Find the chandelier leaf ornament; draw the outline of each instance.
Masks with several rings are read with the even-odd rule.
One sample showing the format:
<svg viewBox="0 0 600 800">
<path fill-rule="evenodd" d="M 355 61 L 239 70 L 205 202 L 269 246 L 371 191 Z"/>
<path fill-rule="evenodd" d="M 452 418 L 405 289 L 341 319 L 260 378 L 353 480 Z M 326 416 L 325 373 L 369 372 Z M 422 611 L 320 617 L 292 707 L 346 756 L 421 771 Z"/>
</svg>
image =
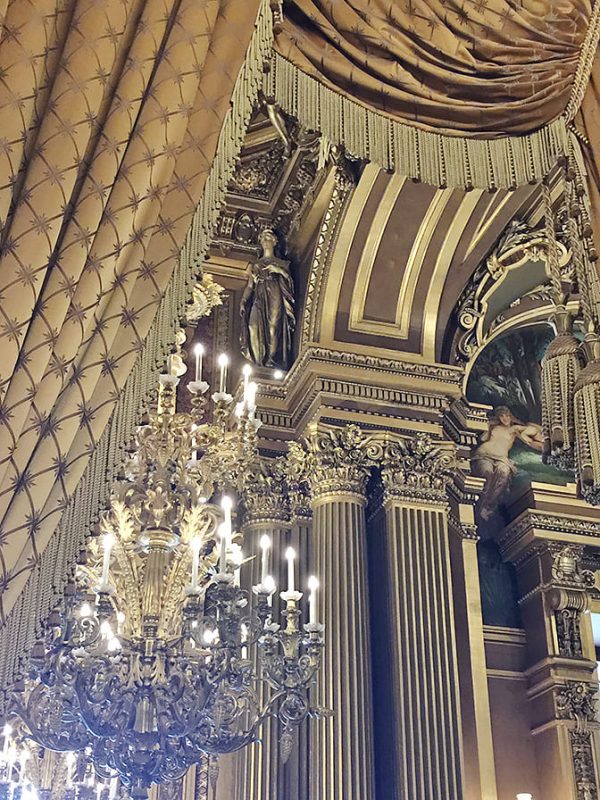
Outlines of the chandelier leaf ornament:
<svg viewBox="0 0 600 800">
<path fill-rule="evenodd" d="M 273 619 L 272 599 L 277 587 L 269 572 L 269 548 L 262 543 L 262 581 L 250 592 L 240 587 L 241 549 L 232 521 L 233 495 L 246 487 L 258 464 L 257 431 L 260 424 L 255 415 L 256 386 L 244 372 L 243 400 L 236 404 L 227 390 L 228 358 L 219 356 L 219 387 L 209 401 L 209 384 L 202 380 L 202 346 L 195 349 L 196 375 L 189 384 L 192 412 L 177 412 L 178 375 L 185 370 L 179 355 L 171 356 L 167 373 L 161 375 L 157 403 L 137 433 L 136 445 L 114 489 L 111 504 L 100 521 L 100 534 L 91 541 L 67 587 L 63 603 L 51 615 L 31 655 L 30 674 L 21 692 L 15 693 L 15 708 L 36 743 L 53 751 L 88 753 L 98 777 L 109 782 L 116 775 L 132 797 L 145 797 L 150 786 L 179 778 L 205 755 L 215 759 L 257 741 L 260 727 L 269 717 L 278 717 L 283 757 L 289 754 L 294 731 L 307 717 L 328 713 L 310 706 L 309 689 L 320 668 L 324 627 L 317 619 L 317 578 L 310 578 L 309 621 L 302 625 L 301 592 L 297 590 L 295 554 L 288 552 L 288 588 L 282 594 L 282 624 Z"/>
</svg>

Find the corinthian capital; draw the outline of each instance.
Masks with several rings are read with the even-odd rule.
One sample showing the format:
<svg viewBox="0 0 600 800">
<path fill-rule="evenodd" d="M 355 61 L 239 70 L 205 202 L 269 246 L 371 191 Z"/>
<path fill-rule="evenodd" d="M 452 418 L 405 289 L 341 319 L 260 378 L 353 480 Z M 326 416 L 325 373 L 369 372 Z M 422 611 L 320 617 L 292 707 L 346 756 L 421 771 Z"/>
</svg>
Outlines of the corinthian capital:
<svg viewBox="0 0 600 800">
<path fill-rule="evenodd" d="M 384 500 L 401 498 L 439 502 L 445 502 L 447 484 L 456 466 L 455 452 L 448 443 L 437 441 L 425 433 L 420 433 L 412 439 L 382 443 L 379 458 L 384 488 Z"/>
<path fill-rule="evenodd" d="M 308 482 L 313 498 L 339 494 L 352 494 L 364 497 L 366 484 L 372 462 L 369 456 L 367 441 L 360 429 L 354 425 L 349 425 L 343 428 L 326 431 L 317 431 L 308 436 L 302 458 L 305 478 Z"/>
<path fill-rule="evenodd" d="M 243 500 L 245 512 L 245 522 L 250 524 L 260 522 L 286 522 L 289 517 L 289 512 L 286 489 L 283 476 L 277 465 L 263 460 L 256 464 L 256 468 L 245 477 L 243 492 Z"/>
</svg>

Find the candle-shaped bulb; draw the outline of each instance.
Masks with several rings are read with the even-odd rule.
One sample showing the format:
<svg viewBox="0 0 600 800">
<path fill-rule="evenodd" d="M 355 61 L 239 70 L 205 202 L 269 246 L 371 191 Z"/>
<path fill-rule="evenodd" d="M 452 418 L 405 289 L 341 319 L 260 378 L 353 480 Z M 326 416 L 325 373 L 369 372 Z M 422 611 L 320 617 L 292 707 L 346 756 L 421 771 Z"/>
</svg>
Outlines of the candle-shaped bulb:
<svg viewBox="0 0 600 800">
<path fill-rule="evenodd" d="M 230 537 L 232 529 L 231 514 L 233 503 L 231 498 L 227 495 L 223 495 L 221 499 L 221 506 L 223 510 L 224 514 L 224 524 L 227 530 L 227 536 Z"/>
<path fill-rule="evenodd" d="M 190 548 L 192 557 L 191 572 L 191 587 L 192 591 L 196 591 L 198 587 L 198 578 L 199 556 L 201 545 L 201 540 L 199 536 L 194 536 L 190 542 Z"/>
<path fill-rule="evenodd" d="M 92 609 L 90 603 L 86 601 L 86 602 L 82 603 L 81 607 L 80 608 L 80 616 L 83 618 L 88 617 L 92 615 Z"/>
<path fill-rule="evenodd" d="M 276 589 L 276 583 L 274 577 L 271 575 L 267 575 L 263 582 L 264 589 L 268 592 L 267 603 L 270 608 L 273 602 L 272 598 L 274 593 Z"/>
<path fill-rule="evenodd" d="M 248 385 L 246 395 L 246 401 L 249 413 L 254 413 L 256 406 L 256 399 L 257 391 L 258 387 L 256 383 L 252 381 Z"/>
<path fill-rule="evenodd" d="M 308 583 L 308 587 L 310 591 L 309 598 L 309 624 L 317 624 L 317 591 L 319 587 L 319 582 L 316 576 L 310 576 Z"/>
<path fill-rule="evenodd" d="M 229 536 L 225 523 L 221 523 L 218 528 L 218 532 L 220 539 L 220 561 L 219 568 L 222 573 L 226 573 L 227 559 L 227 545 Z"/>
<path fill-rule="evenodd" d="M 106 533 L 103 538 L 103 563 L 101 580 L 101 584 L 103 587 L 107 585 L 108 581 L 110 562 L 112 548 L 114 544 L 115 538 L 111 533 Z"/>
<path fill-rule="evenodd" d="M 288 565 L 288 592 L 295 592 L 295 576 L 294 563 L 296 555 L 295 551 L 291 546 L 286 549 L 285 555 Z"/>
<path fill-rule="evenodd" d="M 195 381 L 201 381 L 202 377 L 202 360 L 204 353 L 204 347 L 202 343 L 198 342 L 194 347 L 195 363 Z"/>
<path fill-rule="evenodd" d="M 226 386 L 227 370 L 229 363 L 229 359 L 226 353 L 221 353 L 218 358 L 218 365 L 220 369 L 219 388 L 219 392 L 224 393 L 226 392 Z"/>
<path fill-rule="evenodd" d="M 269 536 L 263 533 L 260 540 L 260 545 L 262 553 L 261 583 L 265 586 L 265 581 L 268 575 L 269 557 L 269 551 L 271 547 L 271 540 Z"/>
</svg>

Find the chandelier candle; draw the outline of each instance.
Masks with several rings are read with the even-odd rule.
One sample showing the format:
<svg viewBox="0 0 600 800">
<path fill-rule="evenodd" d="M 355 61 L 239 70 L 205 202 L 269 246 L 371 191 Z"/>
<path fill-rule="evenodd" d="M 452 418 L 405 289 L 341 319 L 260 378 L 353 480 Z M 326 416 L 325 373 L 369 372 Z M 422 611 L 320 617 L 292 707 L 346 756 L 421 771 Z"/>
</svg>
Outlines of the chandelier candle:
<svg viewBox="0 0 600 800">
<path fill-rule="evenodd" d="M 285 554 L 287 560 L 288 570 L 288 593 L 295 593 L 295 576 L 294 563 L 296 555 L 295 551 L 292 547 L 288 547 Z"/>
<path fill-rule="evenodd" d="M 242 368 L 243 380 L 243 398 L 244 402 L 248 407 L 248 395 L 249 379 L 252 372 L 252 368 L 247 364 Z"/>
<path fill-rule="evenodd" d="M 109 571 L 112 548 L 114 543 L 114 536 L 108 532 L 103 538 L 103 562 L 101 580 L 101 588 L 105 591 L 104 587 L 108 587 Z"/>
<path fill-rule="evenodd" d="M 319 587 L 319 581 L 315 576 L 311 576 L 308 583 L 308 587 L 310 591 L 309 598 L 309 623 L 313 625 L 317 624 L 317 591 Z"/>
<path fill-rule="evenodd" d="M 197 343 L 194 348 L 195 362 L 195 382 L 201 382 L 202 378 L 202 362 L 204 351 L 204 347 L 202 343 Z"/>
<path fill-rule="evenodd" d="M 226 525 L 224 522 L 219 526 L 220 548 L 219 569 L 222 574 L 226 574 L 227 570 L 227 551 L 228 535 Z"/>
<path fill-rule="evenodd" d="M 221 506 L 223 510 L 224 514 L 224 523 L 226 532 L 226 536 L 230 539 L 232 534 L 232 524 L 231 513 L 233 504 L 231 499 L 228 495 L 224 495 L 221 500 Z"/>
<path fill-rule="evenodd" d="M 260 544 L 262 555 L 261 584 L 265 587 L 268 576 L 269 558 L 269 551 L 271 547 L 271 539 L 267 534 L 263 534 L 260 540 Z"/>
<path fill-rule="evenodd" d="M 229 362 L 227 354 L 222 353 L 218 358 L 218 364 L 220 369 L 219 386 L 219 393 L 226 393 L 226 386 L 227 370 Z"/>
</svg>

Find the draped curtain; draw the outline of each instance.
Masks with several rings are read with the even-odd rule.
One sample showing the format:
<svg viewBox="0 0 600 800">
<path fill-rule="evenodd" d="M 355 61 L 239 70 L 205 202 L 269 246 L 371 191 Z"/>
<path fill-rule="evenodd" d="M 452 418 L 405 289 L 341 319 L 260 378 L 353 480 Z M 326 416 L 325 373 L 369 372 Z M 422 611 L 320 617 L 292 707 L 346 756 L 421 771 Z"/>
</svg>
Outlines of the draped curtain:
<svg viewBox="0 0 600 800">
<path fill-rule="evenodd" d="M 276 39 L 276 54 L 268 90 L 284 109 L 320 128 L 336 143 L 344 143 L 352 154 L 377 161 L 382 166 L 433 184 L 494 189 L 539 181 L 569 149 L 569 127 L 580 106 L 600 32 L 600 3 L 589 0 L 332 0 L 286 0 Z"/>
<path fill-rule="evenodd" d="M 5 689 L 18 670 L 19 659 L 63 586 L 65 574 L 103 504 L 120 454 L 169 345 L 206 245 L 260 85 L 263 64 L 271 43 L 269 3 L 253 0 L 0 0 L 1 26 L 0 51 L 0 663 L 0 687 Z"/>
<path fill-rule="evenodd" d="M 488 135 L 534 131 L 562 113 L 567 105 L 591 12 L 591 0 L 405 0 L 396 3 L 385 0 L 295 0 L 286 4 L 285 22 L 276 40 L 279 52 L 302 70 L 365 105 L 405 121 L 444 130 Z"/>
</svg>

